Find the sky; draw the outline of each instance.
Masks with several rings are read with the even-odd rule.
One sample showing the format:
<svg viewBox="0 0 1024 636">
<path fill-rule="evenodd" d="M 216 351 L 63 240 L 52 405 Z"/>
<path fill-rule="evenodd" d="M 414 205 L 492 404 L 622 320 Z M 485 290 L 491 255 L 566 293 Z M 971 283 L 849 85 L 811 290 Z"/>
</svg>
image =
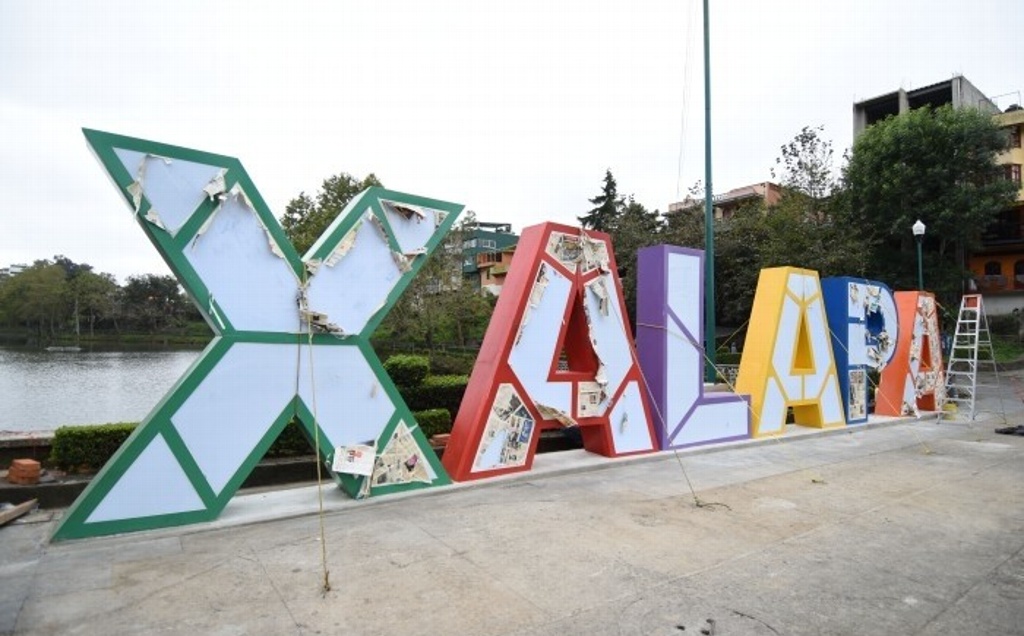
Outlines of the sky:
<svg viewBox="0 0 1024 636">
<path fill-rule="evenodd" d="M 465 204 L 482 221 L 511 222 L 515 230 L 548 220 L 576 225 L 610 168 L 621 193 L 662 212 L 704 176 L 704 92 L 701 0 L 564 3 L 534 0 L 501 3 L 421 0 L 274 3 L 183 0 L 159 4 L 109 0 L 35 2 L 0 0 L 0 267 L 61 255 L 124 279 L 129 275 L 170 273 L 85 143 L 81 128 L 90 128 L 238 157 L 278 218 L 295 195 L 315 192 L 324 178 L 344 171 L 360 178 L 373 171 L 388 188 Z M 712 162 L 715 193 L 769 179 L 779 149 L 805 126 L 821 126 L 839 156 L 852 142 L 852 103 L 896 90 L 920 88 L 961 74 L 1003 108 L 1021 100 L 1024 83 L 1024 2 L 1000 0 L 710 0 Z"/>
</svg>

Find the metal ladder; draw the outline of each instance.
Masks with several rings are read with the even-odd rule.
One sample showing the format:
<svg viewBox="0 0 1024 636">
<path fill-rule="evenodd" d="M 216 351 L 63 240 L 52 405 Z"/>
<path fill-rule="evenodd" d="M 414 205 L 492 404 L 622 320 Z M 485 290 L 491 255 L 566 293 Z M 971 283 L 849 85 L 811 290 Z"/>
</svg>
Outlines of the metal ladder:
<svg viewBox="0 0 1024 636">
<path fill-rule="evenodd" d="M 999 376 L 990 333 L 981 295 L 975 294 L 962 297 L 955 333 L 950 350 L 946 378 L 946 402 L 955 402 L 958 412 L 969 414 L 969 420 L 974 421 L 976 414 L 977 388 L 982 387 L 999 385 Z M 980 365 L 989 365 L 995 378 L 996 385 L 978 384 L 978 374 Z M 941 409 L 940 421 L 945 410 Z"/>
</svg>

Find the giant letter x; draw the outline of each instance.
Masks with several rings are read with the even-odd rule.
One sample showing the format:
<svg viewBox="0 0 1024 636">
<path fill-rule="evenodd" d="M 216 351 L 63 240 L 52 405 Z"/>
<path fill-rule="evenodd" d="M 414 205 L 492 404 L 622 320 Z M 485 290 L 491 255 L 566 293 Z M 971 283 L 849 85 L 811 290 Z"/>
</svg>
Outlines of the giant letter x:
<svg viewBox="0 0 1024 636">
<path fill-rule="evenodd" d="M 449 482 L 447 476 L 368 342 L 371 334 L 451 226 L 463 206 L 371 187 L 354 199 L 301 259 L 237 159 L 86 129 L 86 138 L 148 235 L 217 334 L 200 358 L 153 410 L 69 510 L 54 537 L 59 540 L 192 523 L 216 518 L 290 419 L 297 416 L 308 436 L 318 438 L 322 461 L 329 460 L 334 447 L 375 442 L 377 457 L 370 477 L 335 476 L 349 494 L 383 493 Z"/>
</svg>

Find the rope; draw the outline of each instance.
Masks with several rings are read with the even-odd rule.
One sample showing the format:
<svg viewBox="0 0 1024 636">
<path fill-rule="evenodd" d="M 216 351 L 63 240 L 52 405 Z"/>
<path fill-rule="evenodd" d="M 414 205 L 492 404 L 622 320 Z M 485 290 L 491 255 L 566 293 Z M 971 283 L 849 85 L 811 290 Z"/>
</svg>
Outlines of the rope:
<svg viewBox="0 0 1024 636">
<path fill-rule="evenodd" d="M 312 424 L 314 441 L 315 459 L 317 472 L 318 515 L 321 551 L 322 580 L 321 589 L 322 595 L 326 595 L 331 589 L 327 559 L 324 502 L 323 495 L 322 462 L 320 442 L 319 427 L 314 360 L 313 331 L 312 326 L 307 319 L 306 323 L 307 347 L 313 420 Z M 302 336 L 301 317 L 300 319 L 300 332 L 297 337 L 296 385 L 295 396 L 299 395 Z M 305 304 L 305 292 L 307 281 L 305 268 L 303 270 L 302 290 L 299 298 L 300 310 Z"/>
<path fill-rule="evenodd" d="M 730 383 L 720 368 L 710 360 L 702 343 L 698 343 L 691 338 L 685 336 L 664 326 L 638 322 L 636 326 L 656 329 L 664 331 L 669 335 L 687 342 L 700 352 L 705 364 L 711 365 L 715 369 L 716 373 L 722 377 L 724 382 L 731 392 L 736 393 L 735 385 Z M 821 476 L 802 463 L 793 459 L 792 455 L 782 443 L 780 436 L 771 437 L 783 450 L 784 460 L 794 467 L 797 472 L 807 472 L 810 476 L 810 482 L 820 484 L 826 483 Z M 751 404 L 745 401 L 747 409 L 752 419 L 757 418 Z M 659 411 L 659 417 L 664 424 L 664 420 Z M 655 402 L 652 395 L 651 404 Z"/>
</svg>

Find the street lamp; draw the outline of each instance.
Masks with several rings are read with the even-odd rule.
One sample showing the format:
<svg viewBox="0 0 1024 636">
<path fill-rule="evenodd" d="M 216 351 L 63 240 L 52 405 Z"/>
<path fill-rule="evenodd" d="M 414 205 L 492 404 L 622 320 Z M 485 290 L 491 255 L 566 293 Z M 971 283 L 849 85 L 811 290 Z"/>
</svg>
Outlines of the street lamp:
<svg viewBox="0 0 1024 636">
<path fill-rule="evenodd" d="M 912 225 L 912 232 L 915 238 L 917 246 L 918 283 L 918 289 L 924 292 L 923 273 L 922 246 L 926 225 L 919 219 Z"/>
</svg>

